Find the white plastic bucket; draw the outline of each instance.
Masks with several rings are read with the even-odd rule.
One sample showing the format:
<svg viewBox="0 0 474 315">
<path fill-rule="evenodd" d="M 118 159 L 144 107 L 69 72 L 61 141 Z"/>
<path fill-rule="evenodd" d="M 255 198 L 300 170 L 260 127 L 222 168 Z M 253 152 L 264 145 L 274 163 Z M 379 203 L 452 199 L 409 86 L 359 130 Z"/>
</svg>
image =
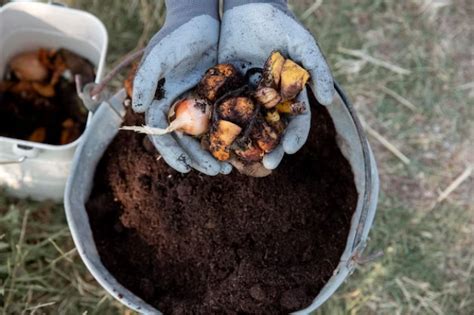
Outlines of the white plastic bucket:
<svg viewBox="0 0 474 315">
<path fill-rule="evenodd" d="M 95 170 L 105 151 L 116 135 L 122 123 L 125 112 L 123 105 L 125 95 L 122 90 L 111 99 L 101 104 L 86 131 L 84 140 L 80 145 L 75 155 L 72 170 L 66 188 L 64 199 L 67 221 L 76 247 L 83 261 L 96 280 L 114 297 L 129 308 L 144 314 L 162 314 L 159 310 L 144 301 L 118 282 L 102 263 L 94 239 L 85 205 L 89 198 L 93 185 Z M 354 175 L 354 180 L 358 195 L 357 205 L 351 221 L 351 227 L 346 243 L 346 247 L 332 276 L 307 308 L 293 313 L 300 315 L 309 314 L 319 308 L 325 301 L 331 297 L 340 286 L 354 270 L 366 243 L 375 215 L 379 189 L 379 180 L 377 168 L 371 149 L 355 112 L 341 87 L 336 83 L 337 96 L 333 104 L 327 107 L 337 132 L 337 143 L 343 154 L 350 164 Z"/>
<path fill-rule="evenodd" d="M 42 47 L 47 48 L 64 48 L 70 50 L 92 62 L 96 69 L 96 83 L 100 80 L 103 73 L 108 42 L 107 32 L 102 22 L 94 16 L 86 12 L 55 5 L 32 2 L 11 2 L 0 8 L 0 76 L 3 76 L 7 62 L 15 55 L 21 52 L 36 50 Z M 81 140 L 82 136 L 75 141 L 66 145 L 50 145 L 4 137 L 0 137 L 0 186 L 5 187 L 7 192 L 18 197 L 29 197 L 36 200 L 52 199 L 58 201 L 62 200 L 65 186 L 74 153 L 78 144 Z"/>
</svg>

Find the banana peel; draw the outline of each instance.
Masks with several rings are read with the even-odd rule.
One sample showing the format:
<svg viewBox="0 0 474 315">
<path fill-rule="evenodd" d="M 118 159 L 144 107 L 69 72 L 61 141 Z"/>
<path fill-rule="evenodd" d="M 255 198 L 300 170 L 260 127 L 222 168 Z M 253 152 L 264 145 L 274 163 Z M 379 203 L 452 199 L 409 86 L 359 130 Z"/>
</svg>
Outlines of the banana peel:
<svg viewBox="0 0 474 315">
<path fill-rule="evenodd" d="M 278 145 L 280 140 L 280 136 L 277 131 L 272 128 L 268 123 L 264 121 L 260 121 L 256 125 L 252 131 L 251 137 L 253 141 L 257 144 L 257 146 L 261 149 L 266 153 L 271 152 Z"/>
<path fill-rule="evenodd" d="M 280 92 L 283 100 L 290 100 L 295 98 L 302 90 L 309 79 L 310 75 L 308 71 L 293 61 L 289 59 L 287 59 L 284 64 L 282 69 L 281 76 L 281 87 Z"/>
<path fill-rule="evenodd" d="M 229 121 L 223 120 L 219 120 L 211 132 L 210 137 L 210 142 L 209 149 L 214 157 L 219 160 L 222 161 L 228 160 L 230 157 L 230 147 L 242 130 L 241 127 Z"/>
<path fill-rule="evenodd" d="M 265 116 L 265 120 L 269 125 L 273 127 L 275 131 L 279 134 L 283 133 L 286 127 L 286 125 L 277 109 L 274 109 L 272 110 L 267 112 Z"/>
<path fill-rule="evenodd" d="M 278 51 L 273 51 L 265 63 L 263 70 L 263 74 L 262 78 L 261 85 L 265 87 L 269 87 L 278 88 L 279 84 L 280 84 L 281 74 L 285 60 L 282 54 Z"/>
<path fill-rule="evenodd" d="M 295 115 L 301 114 L 305 111 L 306 107 L 306 106 L 304 102 L 296 102 L 291 100 L 287 100 L 287 101 L 282 102 L 277 105 L 276 108 L 277 112 L 282 114 Z"/>
</svg>

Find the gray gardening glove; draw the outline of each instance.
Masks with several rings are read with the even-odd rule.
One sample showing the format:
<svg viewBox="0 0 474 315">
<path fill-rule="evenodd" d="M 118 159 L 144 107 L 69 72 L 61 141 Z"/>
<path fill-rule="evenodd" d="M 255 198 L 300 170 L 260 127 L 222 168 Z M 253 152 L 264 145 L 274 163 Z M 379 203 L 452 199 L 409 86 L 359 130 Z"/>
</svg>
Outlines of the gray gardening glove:
<svg viewBox="0 0 474 315">
<path fill-rule="evenodd" d="M 207 69 L 215 65 L 217 58 L 217 47 L 219 32 L 218 7 L 218 1 L 212 0 L 199 1 L 187 0 L 166 0 L 167 13 L 166 22 L 158 33 L 151 39 L 134 80 L 133 100 L 132 107 L 137 112 L 146 112 L 146 124 L 151 127 L 167 128 L 168 124 L 167 114 L 170 107 L 177 98 L 197 84 Z M 159 136 L 151 136 L 151 140 L 165 161 L 173 168 L 182 173 L 187 173 L 193 168 L 208 175 L 231 172 L 230 164 L 218 162 L 209 152 L 201 148 L 198 141 L 191 137 L 174 132 L 170 134 Z M 161 78 L 166 78 L 163 88 L 165 92 L 164 99 L 154 100 L 158 82 Z"/>
<path fill-rule="evenodd" d="M 328 105 L 332 102 L 334 94 L 333 78 L 325 59 L 314 38 L 295 18 L 289 10 L 285 0 L 224 0 L 224 14 L 222 19 L 218 57 L 219 63 L 240 61 L 252 63 L 248 67 L 262 67 L 268 57 L 273 50 L 278 50 L 295 61 L 303 65 L 311 73 L 311 87 L 318 101 L 324 105 Z M 311 115 L 306 90 L 299 94 L 298 100 L 306 103 L 307 111 L 301 115 L 296 116 L 292 118 L 284 135 L 281 144 L 272 152 L 264 156 L 263 163 L 266 169 L 275 169 L 281 161 L 285 153 L 292 154 L 298 151 L 306 142 L 309 132 L 311 121 Z"/>
</svg>

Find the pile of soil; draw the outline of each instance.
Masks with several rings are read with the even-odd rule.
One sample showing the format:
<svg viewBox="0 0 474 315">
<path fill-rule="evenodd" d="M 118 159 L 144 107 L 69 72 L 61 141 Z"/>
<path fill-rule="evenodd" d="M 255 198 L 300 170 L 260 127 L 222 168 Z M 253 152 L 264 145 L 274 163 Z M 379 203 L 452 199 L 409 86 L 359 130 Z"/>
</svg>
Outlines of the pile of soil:
<svg viewBox="0 0 474 315">
<path fill-rule="evenodd" d="M 336 144 L 334 126 L 324 106 L 316 105 L 313 109 L 311 134 L 304 148 L 294 155 L 286 156 L 279 168 L 270 176 L 263 178 L 253 178 L 238 174 L 234 169 L 232 175 L 209 177 L 194 171 L 183 175 L 168 167 L 143 135 L 122 131 L 112 142 L 97 169 L 94 188 L 87 207 L 94 236 L 102 261 L 119 282 L 165 314 L 282 314 L 301 309 L 309 305 L 334 272 L 345 246 L 357 199 L 352 170 Z M 128 112 L 124 125 L 142 125 L 142 116 Z"/>
<path fill-rule="evenodd" d="M 83 83 L 93 82 L 95 77 L 94 66 L 87 60 L 65 49 L 61 49 L 56 53 L 62 56 L 67 67 L 68 75 L 62 76 L 54 87 L 55 95 L 51 97 L 46 97 L 30 89 L 15 92 L 5 87 L 25 82 L 16 77 L 12 71 L 7 71 L 4 76 L 4 80 L 0 81 L 0 136 L 55 145 L 62 145 L 73 142 L 82 134 L 86 124 L 88 113 L 77 93 L 74 79 L 74 75 L 81 75 Z"/>
</svg>

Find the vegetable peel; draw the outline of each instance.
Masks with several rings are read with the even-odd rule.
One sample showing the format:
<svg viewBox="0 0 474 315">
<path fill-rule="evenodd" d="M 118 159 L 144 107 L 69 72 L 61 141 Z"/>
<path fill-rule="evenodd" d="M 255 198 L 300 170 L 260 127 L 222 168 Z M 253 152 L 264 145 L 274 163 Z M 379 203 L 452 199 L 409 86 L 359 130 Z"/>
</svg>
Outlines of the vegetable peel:
<svg viewBox="0 0 474 315">
<path fill-rule="evenodd" d="M 270 56 L 265 63 L 263 70 L 262 85 L 268 87 L 278 88 L 280 82 L 281 74 L 285 60 L 285 59 L 279 51 L 273 51 Z"/>
<path fill-rule="evenodd" d="M 302 90 L 310 77 L 309 73 L 302 67 L 293 61 L 289 59 L 287 59 L 284 64 L 282 69 L 281 76 L 281 95 L 284 100 L 290 100 L 295 98 Z"/>
<path fill-rule="evenodd" d="M 210 150 L 213 156 L 217 159 L 223 161 L 230 159 L 230 147 L 242 130 L 242 128 L 235 124 L 229 121 L 223 120 L 219 120 L 214 128 L 211 132 L 210 137 Z"/>
</svg>

